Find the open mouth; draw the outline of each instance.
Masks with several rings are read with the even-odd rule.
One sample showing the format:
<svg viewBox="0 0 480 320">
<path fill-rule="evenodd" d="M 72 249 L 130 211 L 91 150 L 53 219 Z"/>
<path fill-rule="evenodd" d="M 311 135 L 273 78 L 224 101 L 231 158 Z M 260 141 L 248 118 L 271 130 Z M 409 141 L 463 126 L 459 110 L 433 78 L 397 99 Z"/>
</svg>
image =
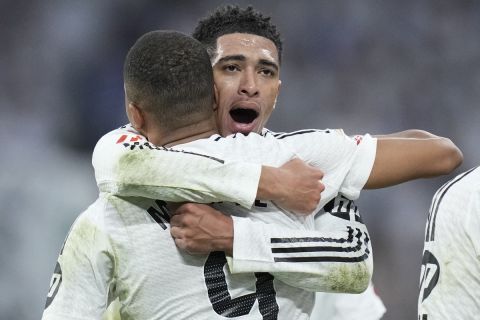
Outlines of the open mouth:
<svg viewBox="0 0 480 320">
<path fill-rule="evenodd" d="M 235 122 L 240 123 L 247 124 L 253 122 L 258 116 L 258 112 L 252 109 L 241 108 L 237 108 L 230 111 L 230 114 L 232 118 Z"/>
</svg>

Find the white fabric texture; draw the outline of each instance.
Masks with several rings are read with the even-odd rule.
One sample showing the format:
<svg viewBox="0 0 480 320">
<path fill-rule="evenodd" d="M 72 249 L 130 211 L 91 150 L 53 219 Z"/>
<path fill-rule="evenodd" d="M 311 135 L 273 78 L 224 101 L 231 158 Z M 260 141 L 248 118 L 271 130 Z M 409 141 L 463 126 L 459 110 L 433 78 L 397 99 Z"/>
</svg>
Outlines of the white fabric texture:
<svg viewBox="0 0 480 320">
<path fill-rule="evenodd" d="M 418 308 L 419 319 L 478 319 L 480 312 L 480 195 L 480 168 L 478 167 L 457 176 L 438 189 L 433 199 L 426 227 L 424 250 L 422 262 Z"/>
</svg>

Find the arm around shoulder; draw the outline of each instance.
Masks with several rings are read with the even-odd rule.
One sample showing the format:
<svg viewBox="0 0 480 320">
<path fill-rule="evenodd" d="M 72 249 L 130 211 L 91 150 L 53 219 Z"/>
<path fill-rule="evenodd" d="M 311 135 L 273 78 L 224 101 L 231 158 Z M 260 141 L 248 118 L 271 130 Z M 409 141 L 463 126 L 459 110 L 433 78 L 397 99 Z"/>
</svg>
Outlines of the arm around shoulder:
<svg viewBox="0 0 480 320">
<path fill-rule="evenodd" d="M 92 162 L 95 172 L 95 177 L 100 191 L 120 196 L 139 196 L 147 198 L 176 202 L 188 201 L 205 203 L 217 201 L 223 201 L 236 202 L 245 207 L 250 208 L 254 203 L 262 169 L 260 164 L 237 162 L 227 162 L 205 154 L 186 152 L 180 150 L 158 147 L 147 141 L 145 137 L 130 131 L 128 127 L 114 130 L 100 139 L 93 152 Z"/>
<path fill-rule="evenodd" d="M 94 149 L 92 160 L 99 191 L 120 196 L 137 196 L 174 202 L 194 202 L 205 203 L 221 201 L 235 202 L 249 209 L 256 199 L 274 201 L 284 208 L 302 214 L 311 213 L 317 206 L 323 186 L 319 180 L 324 176 L 322 172 L 307 165 L 297 159 L 289 162 L 280 168 L 267 167 L 257 163 L 239 162 L 229 162 L 207 155 L 154 146 L 139 134 L 131 131 L 127 127 L 112 131 L 101 138 Z"/>
<path fill-rule="evenodd" d="M 437 136 L 422 130 L 409 130 L 387 135 L 377 136 L 377 152 L 374 165 L 372 171 L 365 188 L 370 189 L 381 188 L 390 186 L 415 179 L 432 177 L 449 174 L 461 164 L 463 160 L 463 155 L 459 148 L 448 138 Z"/>
</svg>

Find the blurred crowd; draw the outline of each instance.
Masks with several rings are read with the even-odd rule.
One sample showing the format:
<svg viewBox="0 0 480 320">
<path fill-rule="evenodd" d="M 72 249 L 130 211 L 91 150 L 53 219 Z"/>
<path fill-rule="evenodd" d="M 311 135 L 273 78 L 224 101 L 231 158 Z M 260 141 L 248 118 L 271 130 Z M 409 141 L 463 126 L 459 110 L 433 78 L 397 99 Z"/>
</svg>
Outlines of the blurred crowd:
<svg viewBox="0 0 480 320">
<path fill-rule="evenodd" d="M 198 19 L 224 1 L 198 1 L 118 0 L 54 1 L 2 0 L 0 4 L 0 133 L 3 143 L 0 154 L 0 318 L 14 320 L 40 319 L 52 271 L 63 240 L 74 218 L 95 199 L 97 193 L 90 156 L 96 141 L 106 132 L 125 123 L 122 71 L 123 60 L 128 49 L 142 33 L 155 29 L 174 29 L 190 34 Z M 462 0 L 422 1 L 268 1 L 235 1 L 242 6 L 250 4 L 272 16 L 282 35 L 284 46 L 281 75 L 282 85 L 279 101 L 268 127 L 276 131 L 289 131 L 304 128 L 343 128 L 348 134 L 365 133 L 379 134 L 417 128 L 451 138 L 464 152 L 465 162 L 457 172 L 480 164 L 480 40 L 480 2 Z M 374 283 L 387 308 L 385 319 L 416 319 L 417 294 L 426 217 L 434 191 L 449 177 L 425 180 L 383 190 L 363 192 L 358 205 L 370 229 L 375 257 Z"/>
</svg>

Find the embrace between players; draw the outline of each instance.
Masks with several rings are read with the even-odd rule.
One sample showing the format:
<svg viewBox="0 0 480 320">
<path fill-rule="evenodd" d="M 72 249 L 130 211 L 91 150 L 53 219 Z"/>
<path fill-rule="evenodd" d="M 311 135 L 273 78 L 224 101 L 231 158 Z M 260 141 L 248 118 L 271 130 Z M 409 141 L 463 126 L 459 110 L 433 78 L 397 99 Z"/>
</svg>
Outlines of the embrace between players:
<svg viewBox="0 0 480 320">
<path fill-rule="evenodd" d="M 99 319 L 112 300 L 119 299 L 121 319 L 220 319 L 246 316 L 250 319 L 309 319 L 315 300 L 315 291 L 357 293 L 367 290 L 373 269 L 372 251 L 368 232 L 354 203 L 363 188 L 382 188 L 414 179 L 448 174 L 462 162 L 462 154 L 449 139 L 418 130 L 412 130 L 376 137 L 366 135 L 350 137 L 338 129 L 304 130 L 288 133 L 275 133 L 263 128 L 274 108 L 280 87 L 280 66 L 282 45 L 277 31 L 267 18 L 250 8 L 223 7 L 199 24 L 192 38 L 174 31 L 152 31 L 139 38 L 127 55 L 124 68 L 126 110 L 130 124 L 106 134 L 96 145 L 93 156 L 96 180 L 100 191 L 99 198 L 77 218 L 62 248 L 48 295 L 43 319 Z M 384 310 L 364 310 L 358 305 L 357 315 L 366 312 L 373 319 L 378 319 Z"/>
</svg>

